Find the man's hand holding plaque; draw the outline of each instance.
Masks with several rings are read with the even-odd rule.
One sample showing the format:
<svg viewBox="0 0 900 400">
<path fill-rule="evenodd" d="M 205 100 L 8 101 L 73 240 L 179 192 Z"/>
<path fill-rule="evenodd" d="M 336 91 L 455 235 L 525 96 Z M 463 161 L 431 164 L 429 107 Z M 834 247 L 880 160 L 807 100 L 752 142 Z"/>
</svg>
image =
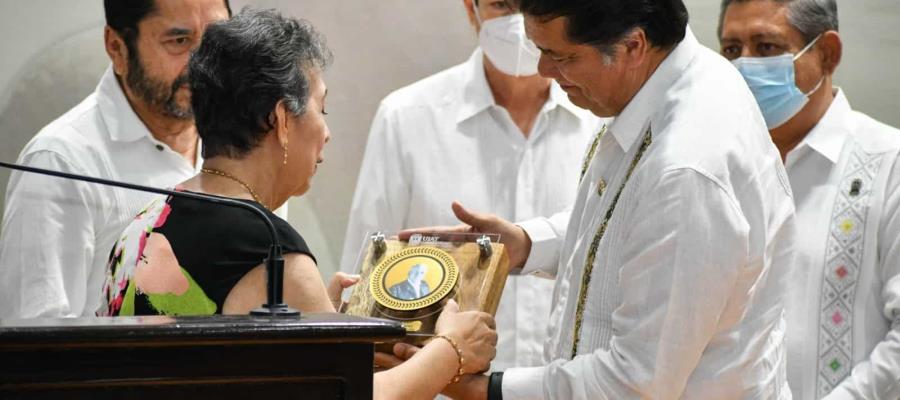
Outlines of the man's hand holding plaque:
<svg viewBox="0 0 900 400">
<path fill-rule="evenodd" d="M 400 240 L 407 240 L 413 235 L 428 232 L 439 234 L 468 233 L 491 233 L 496 234 L 503 238 L 503 243 L 508 255 L 508 265 L 510 270 L 523 267 L 531 250 L 531 240 L 522 228 L 493 214 L 480 213 L 471 211 L 458 202 L 453 202 L 451 208 L 454 214 L 463 224 L 454 226 L 443 226 L 418 228 L 401 231 L 399 235 Z"/>
</svg>

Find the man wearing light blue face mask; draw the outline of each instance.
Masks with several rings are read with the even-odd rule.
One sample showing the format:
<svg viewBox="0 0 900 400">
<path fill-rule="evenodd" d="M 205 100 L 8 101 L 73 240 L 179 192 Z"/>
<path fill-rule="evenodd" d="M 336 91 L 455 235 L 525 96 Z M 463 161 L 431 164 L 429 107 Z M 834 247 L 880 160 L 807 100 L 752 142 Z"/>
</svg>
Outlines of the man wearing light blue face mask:
<svg viewBox="0 0 900 400">
<path fill-rule="evenodd" d="M 900 132 L 851 109 L 844 92 L 832 86 L 832 77 L 842 58 L 836 0 L 723 0 L 720 29 L 721 53 L 734 62 L 756 97 L 768 125 L 772 139 L 782 154 L 793 190 L 798 224 L 797 256 L 787 300 L 788 380 L 795 399 L 900 399 L 900 217 Z"/>
<path fill-rule="evenodd" d="M 601 120 L 572 104 L 563 90 L 549 79 L 537 75 L 539 51 L 525 35 L 523 17 L 504 0 L 462 0 L 462 4 L 477 36 L 479 46 L 466 62 L 395 91 L 383 100 L 373 121 L 350 213 L 341 266 L 344 271 L 356 271 L 359 252 L 367 233 L 375 231 L 396 232 L 404 228 L 453 224 L 457 222 L 449 207 L 455 199 L 471 207 L 490 210 L 507 219 L 520 220 L 561 212 L 573 202 L 587 145 L 602 125 Z M 499 336 L 498 352 L 492 367 L 501 370 L 514 365 L 531 366 L 541 362 L 553 287 L 553 280 L 529 276 L 515 276 L 507 281 L 496 316 Z"/>
<path fill-rule="evenodd" d="M 809 96 L 818 91 L 825 79 L 824 73 L 811 91 L 804 92 L 797 88 L 794 63 L 816 44 L 821 36 L 820 34 L 796 54 L 786 53 L 779 56 L 751 57 L 741 57 L 731 61 L 746 80 L 757 101 L 764 116 L 767 126 L 770 130 L 782 126 L 800 112 L 809 101 Z"/>
</svg>

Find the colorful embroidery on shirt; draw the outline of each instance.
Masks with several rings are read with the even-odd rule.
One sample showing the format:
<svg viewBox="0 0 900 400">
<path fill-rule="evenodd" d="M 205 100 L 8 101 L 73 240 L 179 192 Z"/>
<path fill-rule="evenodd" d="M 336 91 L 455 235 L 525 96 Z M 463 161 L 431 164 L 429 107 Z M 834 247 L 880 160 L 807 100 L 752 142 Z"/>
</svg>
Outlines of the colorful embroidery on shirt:
<svg viewBox="0 0 900 400">
<path fill-rule="evenodd" d="M 607 127 L 605 124 L 597 134 L 592 142 L 584 159 L 582 165 L 581 173 L 579 183 L 583 178 L 586 173 L 589 166 L 592 161 L 602 137 L 604 136 L 607 131 Z"/>
<path fill-rule="evenodd" d="M 864 260 L 865 238 L 865 229 L 872 182 L 878 174 L 883 158 L 881 154 L 869 154 L 857 146 L 853 151 L 836 196 L 826 248 L 824 275 L 820 301 L 821 306 L 818 348 L 818 367 L 817 386 L 818 398 L 826 397 L 842 381 L 848 377 L 852 369 L 852 334 L 853 310 L 860 268 Z"/>
<path fill-rule="evenodd" d="M 646 150 L 652 142 L 652 132 L 649 126 L 640 146 L 631 162 L 623 181 L 615 195 L 588 249 L 575 315 L 575 321 L 572 351 L 570 357 L 574 359 L 577 354 L 578 347 L 583 320 L 584 311 L 595 260 L 599 245 L 605 233 L 605 231 L 616 207 L 618 201 L 632 174 L 643 155 Z"/>
</svg>

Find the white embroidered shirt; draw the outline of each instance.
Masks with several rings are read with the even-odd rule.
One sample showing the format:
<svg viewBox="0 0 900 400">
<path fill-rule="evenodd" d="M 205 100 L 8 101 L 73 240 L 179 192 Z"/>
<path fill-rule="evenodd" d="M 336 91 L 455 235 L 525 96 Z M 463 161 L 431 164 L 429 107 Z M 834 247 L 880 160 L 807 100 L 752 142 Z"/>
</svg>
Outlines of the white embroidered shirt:
<svg viewBox="0 0 900 400">
<path fill-rule="evenodd" d="M 884 125 L 852 109 L 843 92 L 838 90 L 830 108 L 816 126 L 787 157 L 786 166 L 795 197 L 798 227 L 797 258 L 788 293 L 788 378 L 795 398 L 803 400 L 821 399 L 900 399 L 900 163 L 900 130 Z"/>
<path fill-rule="evenodd" d="M 753 98 L 739 74 L 724 58 L 699 44 L 689 29 L 685 39 L 671 52 L 609 128 L 583 180 L 566 228 L 561 226 L 562 215 L 521 223 L 535 243 L 523 274 L 539 270 L 557 275 L 545 366 L 507 369 L 503 381 L 503 399 L 790 399 L 785 376 L 783 300 L 784 280 L 790 264 L 794 227 L 793 205 L 785 171 Z M 588 249 L 649 129 L 653 139 L 623 190 L 599 246 L 587 290 L 581 291 Z M 578 338 L 577 356 L 571 358 L 576 334 Z M 582 311 L 578 306 L 580 296 L 585 296 Z"/>
</svg>

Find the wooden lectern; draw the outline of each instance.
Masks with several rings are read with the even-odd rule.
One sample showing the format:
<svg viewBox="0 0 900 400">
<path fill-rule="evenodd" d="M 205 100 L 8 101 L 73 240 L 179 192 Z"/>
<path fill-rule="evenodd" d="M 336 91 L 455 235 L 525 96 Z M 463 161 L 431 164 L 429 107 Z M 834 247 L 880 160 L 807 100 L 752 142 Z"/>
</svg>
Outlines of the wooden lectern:
<svg viewBox="0 0 900 400">
<path fill-rule="evenodd" d="M 305 314 L 299 318 L 280 318 L 241 316 L 188 317 L 138 317 L 8 320 L 0 320 L 0 399 L 206 399 L 372 399 L 373 343 L 401 340 L 406 332 L 400 323 L 338 314 Z"/>
</svg>

